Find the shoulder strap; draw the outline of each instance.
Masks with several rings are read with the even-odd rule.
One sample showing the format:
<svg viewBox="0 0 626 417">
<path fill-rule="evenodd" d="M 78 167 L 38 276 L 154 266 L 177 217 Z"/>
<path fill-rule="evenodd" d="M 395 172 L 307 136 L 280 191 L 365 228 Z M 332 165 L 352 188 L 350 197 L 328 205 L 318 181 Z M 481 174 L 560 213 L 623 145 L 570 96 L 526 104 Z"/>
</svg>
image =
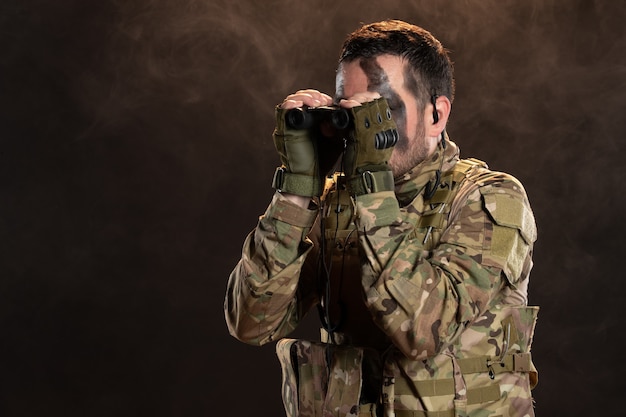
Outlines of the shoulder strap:
<svg viewBox="0 0 626 417">
<path fill-rule="evenodd" d="M 425 201 L 425 205 L 437 206 L 435 209 L 421 217 L 417 224 L 418 228 L 432 228 L 441 230 L 444 226 L 444 222 L 447 218 L 450 211 L 450 204 L 454 199 L 460 188 L 460 184 L 469 176 L 471 172 L 480 167 L 484 168 L 488 167 L 486 163 L 477 159 L 471 158 L 461 160 L 455 164 L 453 168 L 442 175 L 440 185 L 431 198 Z"/>
</svg>

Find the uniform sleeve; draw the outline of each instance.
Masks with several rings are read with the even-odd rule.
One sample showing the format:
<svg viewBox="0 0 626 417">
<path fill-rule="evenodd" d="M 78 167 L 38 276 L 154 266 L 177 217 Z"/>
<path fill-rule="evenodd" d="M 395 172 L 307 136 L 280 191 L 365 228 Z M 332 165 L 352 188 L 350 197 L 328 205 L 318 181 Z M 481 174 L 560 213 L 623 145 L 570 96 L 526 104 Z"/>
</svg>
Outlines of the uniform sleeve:
<svg viewBox="0 0 626 417">
<path fill-rule="evenodd" d="M 312 290 L 299 285 L 299 278 L 305 260 L 312 248 L 312 243 L 307 237 L 318 211 L 303 209 L 276 193 L 265 214 L 261 216 L 257 226 L 247 237 L 244 243 L 241 258 L 229 277 L 224 307 L 226 320 L 230 333 L 238 339 L 249 344 L 260 345 L 276 340 L 292 331 L 303 314 L 310 307 Z"/>
<path fill-rule="evenodd" d="M 421 359 L 439 353 L 470 323 L 481 316 L 506 285 L 514 286 L 527 277 L 530 270 L 530 259 L 536 234 L 534 219 L 523 188 L 513 177 L 506 176 L 493 184 L 477 186 L 468 194 L 467 199 L 452 217 L 437 246 L 431 252 L 424 249 L 421 239 L 415 239 L 414 225 L 403 220 L 404 216 L 392 191 L 358 196 L 356 200 L 360 244 L 366 258 L 362 281 L 367 297 L 368 306 L 376 322 L 408 358 Z"/>
</svg>

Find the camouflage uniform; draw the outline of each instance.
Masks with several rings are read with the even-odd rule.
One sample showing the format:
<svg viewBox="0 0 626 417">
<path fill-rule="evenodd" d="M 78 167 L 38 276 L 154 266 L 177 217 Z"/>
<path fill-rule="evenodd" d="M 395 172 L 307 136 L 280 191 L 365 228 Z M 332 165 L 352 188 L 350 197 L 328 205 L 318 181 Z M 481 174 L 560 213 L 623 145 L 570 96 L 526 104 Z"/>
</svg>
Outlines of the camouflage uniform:
<svg viewBox="0 0 626 417">
<path fill-rule="evenodd" d="M 534 218 L 522 185 L 510 175 L 491 171 L 477 160 L 460 160 L 457 146 L 448 140 L 446 149 L 439 148 L 432 156 L 396 181 L 395 192 L 368 193 L 351 199 L 345 192 L 334 190 L 325 196 L 328 210 L 318 217 L 318 210 L 301 209 L 277 193 L 255 229 L 246 239 L 240 261 L 230 276 L 224 310 L 231 334 L 244 342 L 259 345 L 278 340 L 277 350 L 284 372 L 283 397 L 289 417 L 364 415 L 410 417 L 477 416 L 534 416 L 531 388 L 537 383 L 537 374 L 529 355 L 538 308 L 527 306 L 527 290 L 536 230 Z M 332 332 L 323 332 L 323 343 L 284 339 L 298 324 L 304 315 L 323 299 Z M 328 260 L 321 265 L 329 274 L 330 290 L 324 299 L 319 277 L 319 259 Z M 438 170 L 443 173 L 435 194 L 428 193 Z M 326 256 L 320 259 L 320 249 L 326 247 Z M 372 400 L 372 382 L 377 386 Z"/>
</svg>

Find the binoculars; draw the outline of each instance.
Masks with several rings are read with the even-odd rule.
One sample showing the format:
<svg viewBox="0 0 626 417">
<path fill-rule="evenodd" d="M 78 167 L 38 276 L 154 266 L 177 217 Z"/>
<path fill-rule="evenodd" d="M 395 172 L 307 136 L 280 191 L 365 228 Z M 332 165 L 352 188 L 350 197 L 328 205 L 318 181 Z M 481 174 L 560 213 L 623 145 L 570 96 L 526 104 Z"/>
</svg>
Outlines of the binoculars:
<svg viewBox="0 0 626 417">
<path fill-rule="evenodd" d="M 347 109 L 337 106 L 323 106 L 321 107 L 312 107 L 296 108 L 288 110 L 285 114 L 285 123 L 288 128 L 299 130 L 306 130 L 315 129 L 324 136 L 330 138 L 341 138 L 344 131 L 353 126 L 353 118 L 351 114 Z M 394 146 L 398 141 L 399 137 L 397 129 L 391 129 L 383 131 L 377 132 L 374 137 L 374 145 L 376 149 L 385 149 Z M 379 123 L 382 121 L 381 115 L 378 114 Z M 387 117 L 391 118 L 389 111 Z"/>
</svg>

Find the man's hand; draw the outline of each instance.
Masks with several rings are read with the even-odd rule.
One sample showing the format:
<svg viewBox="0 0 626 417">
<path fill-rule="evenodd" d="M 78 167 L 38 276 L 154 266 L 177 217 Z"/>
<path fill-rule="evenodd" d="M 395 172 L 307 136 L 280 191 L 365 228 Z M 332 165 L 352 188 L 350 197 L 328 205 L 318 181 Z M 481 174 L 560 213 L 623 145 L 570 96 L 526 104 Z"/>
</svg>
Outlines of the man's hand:
<svg viewBox="0 0 626 417">
<path fill-rule="evenodd" d="M 310 131 L 305 129 L 293 129 L 286 125 L 285 116 L 288 110 L 303 107 L 316 107 L 332 105 L 332 98 L 327 95 L 316 90 L 309 89 L 299 91 L 286 97 L 284 101 L 276 109 L 276 128 L 273 135 L 274 143 L 282 164 L 276 171 L 273 181 L 273 187 L 284 193 L 304 197 L 291 200 L 304 204 L 311 197 L 321 196 L 324 186 L 324 177 L 326 173 L 320 171 L 318 144 L 312 136 Z"/>
<path fill-rule="evenodd" d="M 369 91 L 365 92 L 359 93 L 347 99 L 341 99 L 339 103 L 340 106 L 348 109 L 356 107 L 375 100 L 381 98 L 380 94 L 377 92 L 370 92 Z"/>
<path fill-rule="evenodd" d="M 344 172 L 348 180 L 348 187 L 351 194 L 356 195 L 382 191 L 389 191 L 394 189 L 393 175 L 388 164 L 389 159 L 399 136 L 396 125 L 392 118 L 387 101 L 376 92 L 364 92 L 339 102 L 342 107 L 350 109 L 354 125 L 352 134 L 348 139 L 347 145 L 344 157 Z"/>
<path fill-rule="evenodd" d="M 312 89 L 305 90 L 300 90 L 293 94 L 287 96 L 283 102 L 279 107 L 286 110 L 295 108 L 299 108 L 304 106 L 313 107 L 327 106 L 332 104 L 333 98 L 328 95 Z"/>
</svg>

